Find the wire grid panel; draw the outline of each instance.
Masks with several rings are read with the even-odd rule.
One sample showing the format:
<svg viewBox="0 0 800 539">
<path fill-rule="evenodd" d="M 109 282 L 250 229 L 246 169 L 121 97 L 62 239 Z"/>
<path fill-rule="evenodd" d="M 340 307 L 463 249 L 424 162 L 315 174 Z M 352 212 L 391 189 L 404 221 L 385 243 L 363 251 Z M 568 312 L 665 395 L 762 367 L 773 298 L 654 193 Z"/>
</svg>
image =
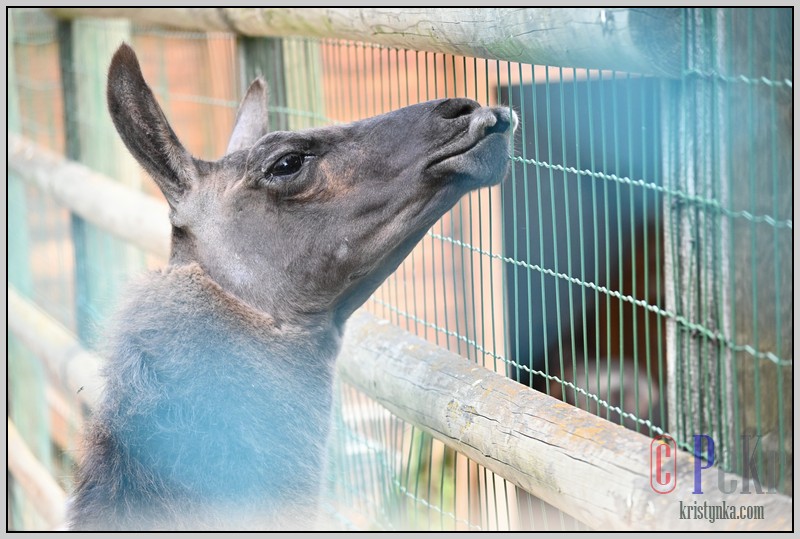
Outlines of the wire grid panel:
<svg viewBox="0 0 800 539">
<path fill-rule="evenodd" d="M 546 107 L 541 130 L 527 135 L 527 139 L 547 141 L 549 163 L 529 163 L 526 132 L 539 123 L 525 112 L 558 96 L 563 96 L 569 82 L 583 81 L 585 92 L 598 92 L 599 125 L 629 133 L 641 110 L 652 111 L 659 98 L 642 83 L 634 91 L 642 96 L 628 123 L 618 128 L 611 107 L 604 113 L 604 95 L 630 99 L 637 78 L 607 75 L 594 71 L 565 70 L 387 48 L 365 44 L 322 41 L 322 81 L 329 92 L 324 115 L 339 123 L 417 102 L 442 97 L 470 97 L 486 104 L 506 103 L 515 108 L 522 117 L 519 155 L 510 156 L 518 163 L 510 180 L 500 189 L 480 191 L 464 199 L 434 227 L 402 265 L 372 297 L 366 307 L 410 331 L 492 369 L 518 377 L 521 381 L 644 431 L 663 425 L 664 391 L 658 360 L 664 358 L 657 340 L 638 335 L 622 339 L 623 325 L 615 317 L 643 317 L 642 328 L 650 323 L 655 337 L 660 322 L 607 293 L 616 284 L 625 287 L 636 255 L 635 237 L 640 243 L 657 236 L 658 222 L 647 221 L 647 210 L 658 215 L 656 189 L 638 191 L 613 178 L 635 176 L 619 163 L 619 141 L 601 156 L 608 172 L 599 177 L 604 196 L 581 197 L 579 178 L 557 170 L 551 133 L 556 122 L 561 126 L 560 154 L 569 151 L 565 139 L 573 141 L 579 131 L 575 113 L 568 124 L 563 105 L 556 121 Z M 531 248 L 531 235 L 539 238 L 538 254 L 558 248 L 564 231 L 559 221 L 562 208 L 584 202 L 598 227 L 605 223 L 600 246 L 595 233 L 595 253 L 604 254 L 604 273 L 597 271 L 592 280 L 574 278 L 578 266 L 569 265 L 570 248 L 561 270 L 556 262 L 541 263 Z M 466 478 L 463 472 L 452 480 L 474 496 L 499 503 L 498 515 L 507 509 L 507 520 L 489 518 L 493 510 L 478 503 L 475 514 L 452 515 L 450 526 L 498 526 L 505 530 L 537 526 L 535 514 L 541 505 L 522 491 L 495 489 L 491 480 L 480 484 L 478 473 Z M 430 498 L 417 508 L 449 515 L 454 513 Z M 655 284 L 658 260 L 656 253 L 641 263 Z M 586 290 L 594 293 L 587 303 L 601 314 L 582 320 L 584 327 L 575 321 L 587 309 Z M 649 166 L 648 177 L 655 176 L 656 158 L 649 154 L 637 171 Z M 643 291 L 657 304 L 657 288 L 639 284 Z M 568 525 L 564 518 L 550 518 L 547 525 L 560 529 Z M 549 311 L 564 314 L 548 329 L 546 316 Z M 636 147 L 651 150 L 657 142 L 652 136 Z M 632 388 L 627 395 L 621 385 L 625 370 Z M 596 330 L 594 342 L 580 338 L 582 332 Z M 549 217 L 536 216 L 544 204 L 552 209 Z M 534 178 L 527 175 L 532 165 L 545 171 Z M 651 133 L 656 131 L 656 117 L 649 115 Z M 517 247 L 519 230 L 528 243 Z M 550 193 L 536 197 L 534 187 L 541 193 L 543 184 Z M 519 284 L 520 276 L 530 287 L 524 293 Z M 546 344 L 540 351 L 531 350 L 531 343 Z M 623 289 L 629 301 L 637 289 Z M 637 353 L 641 353 L 641 376 L 638 370 Z M 561 187 L 572 180 L 572 192 Z M 624 138 L 628 150 L 633 134 Z M 636 338 L 641 338 L 641 351 L 636 346 Z M 594 371 L 587 367 L 594 358 Z M 658 414 L 660 422 L 649 421 Z"/>
</svg>

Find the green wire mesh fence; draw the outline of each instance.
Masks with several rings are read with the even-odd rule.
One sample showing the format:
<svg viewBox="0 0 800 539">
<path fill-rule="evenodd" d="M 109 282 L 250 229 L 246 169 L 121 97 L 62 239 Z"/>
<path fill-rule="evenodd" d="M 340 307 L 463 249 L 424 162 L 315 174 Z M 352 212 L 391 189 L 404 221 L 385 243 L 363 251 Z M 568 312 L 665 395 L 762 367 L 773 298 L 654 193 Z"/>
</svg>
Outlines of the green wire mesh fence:
<svg viewBox="0 0 800 539">
<path fill-rule="evenodd" d="M 419 246 L 365 305 L 368 310 L 473 362 L 646 435 L 671 434 L 682 448 L 715 457 L 719 465 L 792 495 L 792 400 L 791 18 L 780 9 L 681 11 L 683 76 L 674 80 L 576 67 L 552 67 L 457 56 L 330 39 L 238 37 L 232 34 L 176 32 L 115 20 L 81 19 L 57 22 L 38 9 L 10 11 L 9 54 L 9 130 L 151 195 L 157 192 L 123 149 L 104 108 L 105 73 L 111 53 L 123 39 L 136 48 L 145 74 L 181 139 L 200 158 L 220 157 L 245 83 L 259 74 L 270 83 L 272 129 L 297 129 L 354 120 L 429 99 L 458 96 L 514 107 L 522 120 L 511 159 L 513 172 L 504 186 L 470 194 L 430 230 Z M 392 414 L 343 381 L 340 385 L 327 508 L 332 526 L 359 529 L 585 529 L 585 525 L 558 511 Z M 9 284 L 76 334 L 85 347 L 97 348 L 105 320 L 129 276 L 165 261 L 127 244 L 72 214 L 9 172 Z M 67 492 L 83 411 L 77 397 L 53 390 L 37 362 L 13 335 L 9 335 L 9 416 L 31 448 Z M 43 526 L 16 483 L 9 498 L 12 529 L 31 529 Z"/>
</svg>

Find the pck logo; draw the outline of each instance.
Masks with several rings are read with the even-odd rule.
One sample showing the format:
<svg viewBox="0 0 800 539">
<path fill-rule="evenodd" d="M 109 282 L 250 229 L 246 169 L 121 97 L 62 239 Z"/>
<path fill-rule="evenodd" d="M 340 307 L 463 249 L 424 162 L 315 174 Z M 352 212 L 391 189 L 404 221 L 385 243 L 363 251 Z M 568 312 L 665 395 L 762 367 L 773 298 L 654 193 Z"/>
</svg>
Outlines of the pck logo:
<svg viewBox="0 0 800 539">
<path fill-rule="evenodd" d="M 666 494 L 671 492 L 677 487 L 677 446 L 675 441 L 669 435 L 659 435 L 652 440 L 650 446 L 650 466 L 651 474 L 650 481 L 651 487 L 657 494 Z"/>
<path fill-rule="evenodd" d="M 659 435 L 652 440 L 650 446 L 650 486 L 657 494 L 668 494 L 677 487 L 677 461 L 678 451 L 676 441 L 668 435 Z M 762 487 L 765 483 L 760 480 L 756 456 L 756 450 L 761 436 L 741 435 L 741 445 L 745 458 L 741 488 L 742 493 L 749 494 L 752 487 L 759 494 L 764 492 Z M 715 447 L 713 439 L 709 435 L 696 434 L 694 438 L 694 469 L 692 494 L 703 494 L 702 472 L 715 464 Z M 718 481 L 717 486 L 720 491 L 729 494 L 736 490 L 740 479 L 736 475 L 726 474 L 721 468 L 717 468 Z M 773 452 L 765 460 L 764 473 L 771 468 L 775 473 L 775 480 L 767 483 L 771 485 L 766 492 L 776 492 L 778 466 L 777 457 Z M 755 437 L 755 443 L 750 439 Z M 772 466 L 768 465 L 771 460 Z"/>
</svg>

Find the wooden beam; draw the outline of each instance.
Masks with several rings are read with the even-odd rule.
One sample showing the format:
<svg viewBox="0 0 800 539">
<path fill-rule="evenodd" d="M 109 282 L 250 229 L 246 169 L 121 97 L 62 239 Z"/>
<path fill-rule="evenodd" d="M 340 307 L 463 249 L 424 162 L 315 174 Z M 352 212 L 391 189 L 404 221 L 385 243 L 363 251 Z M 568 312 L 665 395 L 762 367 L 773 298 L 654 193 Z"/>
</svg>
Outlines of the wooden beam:
<svg viewBox="0 0 800 539">
<path fill-rule="evenodd" d="M 343 39 L 370 42 L 393 47 L 554 66 L 606 69 L 675 77 L 680 75 L 682 33 L 680 9 L 574 8 L 250 8 L 50 8 L 52 13 L 61 18 L 92 17 L 129 18 L 138 22 L 200 31 L 227 31 L 250 36 L 299 36 Z"/>
<path fill-rule="evenodd" d="M 171 231 L 168 219 L 168 207 L 166 203 L 120 184 L 82 165 L 41 147 L 23 137 L 9 133 L 8 148 L 8 167 L 22 179 L 37 186 L 40 190 L 85 219 L 115 235 L 165 259 L 169 256 L 170 235 Z"/>
<path fill-rule="evenodd" d="M 54 528 L 62 525 L 65 517 L 65 510 L 66 496 L 62 488 L 57 484 L 43 464 L 36 458 L 18 432 L 10 417 L 7 421 L 7 429 L 8 469 L 31 501 L 36 509 L 49 525 Z"/>
<path fill-rule="evenodd" d="M 73 461 L 78 458 L 76 451 L 80 435 L 83 431 L 84 419 L 80 404 L 75 405 L 80 398 L 80 394 L 74 395 L 68 399 L 62 390 L 49 383 L 45 390 L 47 404 L 50 418 L 49 433 L 52 443 L 68 454 Z"/>
<path fill-rule="evenodd" d="M 58 381 L 68 395 L 78 395 L 81 401 L 90 408 L 94 407 L 102 391 L 102 379 L 97 375 L 103 360 L 93 353 L 85 350 L 71 333 L 58 322 L 31 302 L 20 295 L 13 287 L 8 287 L 8 328 L 32 352 L 42 360 L 52 379 Z"/>
<path fill-rule="evenodd" d="M 705 489 L 701 502 L 721 506 L 764 506 L 765 520 L 716 520 L 681 518 L 680 503 L 693 505 L 694 456 L 679 451 L 676 460 L 678 490 L 669 495 L 657 495 L 650 487 L 650 439 L 512 381 L 423 340 L 360 309 L 350 320 L 339 362 L 339 374 L 399 417 L 419 426 L 453 448 L 543 500 L 594 528 L 625 530 L 717 530 L 792 529 L 792 499 L 779 494 L 742 494 L 743 479 L 712 468 L 703 471 Z M 716 488 L 718 478 L 725 485 L 738 485 L 737 491 L 726 495 Z"/>
</svg>

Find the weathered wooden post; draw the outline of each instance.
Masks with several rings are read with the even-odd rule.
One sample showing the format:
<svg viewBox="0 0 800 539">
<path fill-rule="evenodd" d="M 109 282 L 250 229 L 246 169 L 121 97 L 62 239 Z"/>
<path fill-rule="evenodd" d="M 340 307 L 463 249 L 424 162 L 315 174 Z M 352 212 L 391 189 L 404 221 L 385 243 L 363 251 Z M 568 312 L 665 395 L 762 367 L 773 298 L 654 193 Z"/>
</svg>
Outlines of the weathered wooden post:
<svg viewBox="0 0 800 539">
<path fill-rule="evenodd" d="M 791 384 L 792 322 L 792 225 L 792 91 L 784 81 L 791 78 L 792 17 L 789 10 L 686 9 L 683 78 L 663 85 L 663 161 L 665 186 L 686 196 L 665 196 L 665 260 L 666 310 L 674 314 L 667 322 L 668 364 L 670 389 L 670 433 L 692 445 L 696 434 L 713 438 L 716 464 L 750 477 L 757 473 L 761 483 L 791 493 L 792 388 Z"/>
</svg>

